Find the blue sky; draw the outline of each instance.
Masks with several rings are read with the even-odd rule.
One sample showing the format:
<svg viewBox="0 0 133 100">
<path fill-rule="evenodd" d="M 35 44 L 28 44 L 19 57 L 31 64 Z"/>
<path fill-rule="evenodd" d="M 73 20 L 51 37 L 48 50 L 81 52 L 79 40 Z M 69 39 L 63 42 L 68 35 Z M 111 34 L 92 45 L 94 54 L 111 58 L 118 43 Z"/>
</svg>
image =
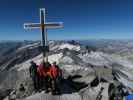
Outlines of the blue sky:
<svg viewBox="0 0 133 100">
<path fill-rule="evenodd" d="M 29 30 L 24 30 L 22 25 L 26 22 L 39 22 L 39 8 L 46 8 L 48 13 L 47 17 L 47 21 L 60 21 L 64 22 L 64 28 L 62 29 L 56 29 L 48 30 L 49 38 L 50 39 L 58 40 L 69 39 L 132 39 L 133 37 L 133 0 L 0 0 L 0 40 L 37 40 L 41 38 L 40 30 L 39 29 Z"/>
</svg>

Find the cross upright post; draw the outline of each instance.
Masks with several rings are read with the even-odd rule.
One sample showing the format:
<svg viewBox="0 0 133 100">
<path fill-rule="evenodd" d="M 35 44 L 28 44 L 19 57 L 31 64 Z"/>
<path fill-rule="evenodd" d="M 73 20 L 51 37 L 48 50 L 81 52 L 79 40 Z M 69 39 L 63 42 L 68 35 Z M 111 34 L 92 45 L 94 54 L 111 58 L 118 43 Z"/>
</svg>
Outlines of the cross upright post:
<svg viewBox="0 0 133 100">
<path fill-rule="evenodd" d="M 46 17 L 45 19 L 46 13 L 45 12 L 45 8 L 41 8 L 40 11 L 40 23 L 26 23 L 24 24 L 24 28 L 27 29 L 40 28 L 41 30 L 41 42 L 43 57 L 43 62 L 48 62 L 48 54 L 47 56 L 48 50 L 47 35 L 46 29 L 47 29 L 51 28 L 49 29 L 56 28 L 62 28 L 63 27 L 63 23 L 61 22 L 46 22 Z"/>
<path fill-rule="evenodd" d="M 44 51 L 46 48 L 46 41 L 47 43 L 46 39 L 46 35 L 45 30 L 46 32 L 45 28 L 45 24 L 44 26 L 45 20 L 45 9 L 40 9 L 40 19 L 41 29 L 41 33 L 42 37 L 41 35 L 42 38 L 41 43 L 42 47 L 43 51 L 42 49 L 43 56 L 43 63 L 45 61 L 46 63 L 48 59 L 47 59 L 46 55 L 46 51 Z M 44 60 L 45 56 L 46 58 L 46 60 Z"/>
</svg>

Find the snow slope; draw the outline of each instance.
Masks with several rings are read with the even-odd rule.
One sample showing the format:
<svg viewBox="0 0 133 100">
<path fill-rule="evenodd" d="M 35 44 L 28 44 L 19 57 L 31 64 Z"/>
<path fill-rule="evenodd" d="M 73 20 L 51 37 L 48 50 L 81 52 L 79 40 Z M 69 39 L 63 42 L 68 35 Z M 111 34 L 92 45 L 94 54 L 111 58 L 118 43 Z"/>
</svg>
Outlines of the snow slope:
<svg viewBox="0 0 133 100">
<path fill-rule="evenodd" d="M 73 45 L 68 43 L 54 44 L 53 44 L 50 42 L 52 46 L 51 46 L 50 50 L 59 50 L 66 49 L 66 48 L 70 50 L 80 51 L 80 49 L 81 49 L 79 45 Z"/>
<path fill-rule="evenodd" d="M 78 51 L 80 50 L 80 46 L 69 44 L 68 43 L 60 45 L 59 49 L 63 49 L 68 48 L 69 50 L 73 50 Z"/>
<path fill-rule="evenodd" d="M 123 59 L 119 57 L 117 58 L 111 55 L 103 53 L 104 52 L 91 52 L 90 54 L 86 54 L 82 56 L 83 55 L 79 55 L 79 57 L 83 59 L 84 62 L 92 65 L 98 68 L 95 69 L 95 70 L 99 69 L 98 70 L 97 72 L 101 74 L 103 75 L 100 75 L 104 77 L 103 71 L 102 73 L 100 73 L 100 69 L 101 69 L 101 71 L 105 69 L 104 73 L 105 72 L 108 70 L 106 68 L 102 69 L 104 66 L 110 69 L 112 69 L 115 74 L 119 76 L 120 77 L 117 77 L 120 82 L 121 82 L 128 87 L 133 89 L 133 63 L 125 59 Z M 104 75 L 107 76 L 107 75 L 108 74 Z M 101 68 L 99 68 L 100 66 Z"/>
<path fill-rule="evenodd" d="M 50 50 L 51 54 L 48 57 L 49 62 L 52 63 L 55 61 L 57 62 L 62 69 L 70 75 L 81 75 L 84 77 L 77 80 L 79 81 L 83 81 L 87 83 L 88 83 L 94 79 L 96 73 L 99 77 L 105 78 L 103 79 L 111 80 L 112 76 L 112 69 L 115 73 L 115 75 L 117 75 L 118 80 L 124 84 L 128 88 L 129 88 L 133 89 L 133 63 L 127 60 L 120 57 L 117 57 L 106 53 L 95 51 L 97 52 L 92 52 L 84 54 L 82 54 L 81 47 L 78 45 L 74 45 L 67 43 L 56 43 L 53 41 L 51 41 L 50 44 Z M 32 60 L 36 62 L 38 64 L 40 64 L 42 60 L 42 54 L 39 54 L 39 55 L 25 61 L 21 63 L 17 64 L 12 68 L 9 70 L 16 70 L 17 72 L 16 76 L 18 79 L 19 80 L 25 80 L 29 79 L 29 74 L 28 69 L 30 65 L 30 61 Z M 97 94 L 101 86 L 97 87 L 93 88 L 95 89 L 89 89 L 89 94 L 87 95 L 91 95 L 96 96 L 96 92 Z M 17 50 L 21 50 L 21 51 L 27 48 L 35 49 L 33 48 L 38 46 L 37 45 L 36 43 L 32 45 L 28 45 L 20 48 Z M 103 95 L 106 95 L 107 91 L 108 84 L 105 84 L 106 91 L 104 91 Z M 67 52 L 69 53 L 63 53 L 66 48 L 68 49 Z M 78 54 L 73 52 L 74 51 L 78 52 Z M 87 92 L 88 90 L 87 90 L 83 92 Z M 106 100 L 108 99 L 104 99 L 102 100 Z M 59 53 L 54 53 L 57 52 Z M 92 67 L 93 65 L 93 69 Z M 106 96 L 105 98 L 107 98 Z"/>
<path fill-rule="evenodd" d="M 28 69 L 30 65 L 30 61 L 34 60 L 32 61 L 37 62 L 35 63 L 39 65 L 42 61 L 42 54 L 41 54 L 35 57 L 34 58 L 22 63 L 23 64 L 17 65 L 16 66 L 17 70 L 19 71 Z M 60 60 L 63 55 L 62 53 L 58 53 L 60 54 L 56 54 L 48 56 L 48 60 L 51 64 L 52 63 L 56 61 L 58 65 L 59 61 L 59 58 Z"/>
</svg>

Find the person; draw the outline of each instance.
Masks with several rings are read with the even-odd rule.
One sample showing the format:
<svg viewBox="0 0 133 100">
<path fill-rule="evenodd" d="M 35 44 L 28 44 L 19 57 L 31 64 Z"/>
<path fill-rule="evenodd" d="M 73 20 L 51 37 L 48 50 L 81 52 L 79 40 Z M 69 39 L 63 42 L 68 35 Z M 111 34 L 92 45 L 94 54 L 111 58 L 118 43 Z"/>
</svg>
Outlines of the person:
<svg viewBox="0 0 133 100">
<path fill-rule="evenodd" d="M 45 81 L 44 83 L 46 74 L 45 66 L 45 62 L 43 62 L 39 65 L 38 66 L 37 71 L 39 75 L 39 88 L 40 90 L 45 88 Z"/>
<path fill-rule="evenodd" d="M 51 82 L 52 80 L 50 71 L 51 65 L 49 62 L 46 62 L 46 66 L 45 64 L 46 68 L 45 66 L 46 72 L 45 81 L 46 93 L 51 92 L 52 88 L 51 86 Z"/>
<path fill-rule="evenodd" d="M 35 62 L 32 61 L 30 62 L 31 66 L 29 67 L 30 77 L 32 78 L 35 91 L 36 89 L 37 91 L 39 86 L 38 82 L 38 78 L 37 67 L 38 67 Z"/>
<path fill-rule="evenodd" d="M 60 93 L 59 84 L 59 77 L 63 76 L 62 75 L 61 71 L 59 67 L 56 63 L 55 61 L 51 66 L 50 68 L 51 78 L 52 79 L 51 83 L 52 89 L 53 94 L 59 94 Z"/>
</svg>

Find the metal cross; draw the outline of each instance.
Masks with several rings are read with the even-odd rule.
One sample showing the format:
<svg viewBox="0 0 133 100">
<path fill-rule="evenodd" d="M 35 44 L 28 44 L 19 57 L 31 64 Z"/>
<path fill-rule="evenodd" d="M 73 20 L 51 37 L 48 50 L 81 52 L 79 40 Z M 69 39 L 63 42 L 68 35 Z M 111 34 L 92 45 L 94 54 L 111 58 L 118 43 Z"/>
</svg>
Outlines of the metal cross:
<svg viewBox="0 0 133 100">
<path fill-rule="evenodd" d="M 46 29 L 53 28 L 62 28 L 63 27 L 63 23 L 61 22 L 46 22 L 45 19 L 46 13 L 45 12 L 45 8 L 41 8 L 40 11 L 40 23 L 25 23 L 24 25 L 24 29 L 27 29 L 40 28 L 41 32 L 41 39 L 42 37 L 41 41 L 42 51 L 43 49 L 42 53 L 43 51 L 43 61 L 46 62 L 48 61 L 48 55 L 47 54 L 48 50 L 45 50 L 48 48 L 47 39 L 47 34 Z M 45 61 L 44 59 L 45 57 Z"/>
</svg>

